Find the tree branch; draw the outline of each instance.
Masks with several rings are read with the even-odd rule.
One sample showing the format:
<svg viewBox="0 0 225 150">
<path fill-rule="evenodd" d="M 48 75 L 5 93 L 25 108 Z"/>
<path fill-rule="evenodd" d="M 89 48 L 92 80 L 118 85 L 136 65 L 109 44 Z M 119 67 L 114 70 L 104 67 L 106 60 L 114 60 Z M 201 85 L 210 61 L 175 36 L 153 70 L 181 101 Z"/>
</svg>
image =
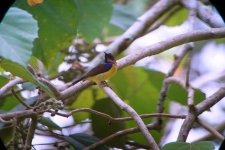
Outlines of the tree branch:
<svg viewBox="0 0 225 150">
<path fill-rule="evenodd" d="M 108 52 L 115 54 L 117 54 L 124 50 L 138 37 L 146 31 L 149 27 L 151 25 L 159 18 L 168 10 L 175 6 L 181 0 L 169 0 L 171 1 L 165 0 L 160 0 L 156 3 L 147 11 L 141 16 L 140 16 L 134 24 L 130 26 L 130 28 L 126 30 L 126 32 L 118 38 L 111 44 L 108 46 L 107 51 Z M 99 54 L 92 62 L 93 64 L 97 64 L 103 59 L 103 55 L 101 54 Z"/>
<path fill-rule="evenodd" d="M 131 117 L 121 117 L 123 118 L 117 117 L 115 118 L 105 113 L 100 112 L 92 109 L 90 108 L 79 108 L 74 110 L 73 110 L 67 114 L 60 113 L 58 112 L 54 112 L 50 110 L 47 112 L 51 113 L 55 113 L 57 115 L 65 117 L 68 117 L 75 113 L 80 112 L 87 112 L 95 114 L 103 118 L 107 119 L 111 121 L 130 121 L 134 119 Z M 154 113 L 150 114 L 144 114 L 138 115 L 141 117 L 139 118 L 143 118 L 160 117 L 170 118 L 179 119 L 183 119 L 187 116 L 185 115 L 176 115 L 160 113 Z"/>
<path fill-rule="evenodd" d="M 31 149 L 31 145 L 35 131 L 37 123 L 37 116 L 33 115 L 35 116 L 32 116 L 32 118 L 31 125 L 30 125 L 26 139 L 25 146 L 24 144 L 23 150 L 27 150 Z"/>
<path fill-rule="evenodd" d="M 4 94 L 8 91 L 11 89 L 9 88 L 11 88 L 17 84 L 24 82 L 22 81 L 24 80 L 18 77 L 14 78 L 16 79 L 11 80 L 5 85 L 0 89 L 0 97 L 4 96 L 2 95 Z"/>
<path fill-rule="evenodd" d="M 221 28 L 217 28 L 200 30 L 195 30 L 192 32 L 190 32 L 178 35 L 175 36 L 166 40 L 159 42 L 147 47 L 137 51 L 124 57 L 119 60 L 118 59 L 117 65 L 118 63 L 119 68 L 123 68 L 127 66 L 131 65 L 144 58 L 148 56 L 150 56 L 158 54 L 163 52 L 173 47 L 187 43 L 197 41 L 210 39 L 223 38 L 225 37 L 225 27 Z"/>
<path fill-rule="evenodd" d="M 128 134 L 135 133 L 141 130 L 140 129 L 139 127 L 133 127 L 135 128 L 130 128 L 119 131 L 107 137 L 106 137 L 103 139 L 85 148 L 84 150 L 88 150 L 95 149 L 101 145 L 102 145 L 114 139 L 115 138 L 117 138 Z M 146 125 L 146 127 L 150 130 L 155 128 L 155 124 L 150 124 Z"/>
<path fill-rule="evenodd" d="M 195 31 L 182 34 L 174 36 L 174 37 L 168 39 L 157 43 L 140 50 L 134 53 L 128 55 L 124 57 L 117 61 L 118 67 L 120 69 L 126 67 L 135 63 L 141 59 L 145 57 L 155 55 L 165 51 L 173 47 L 186 43 L 203 40 L 221 38 L 225 37 L 225 28 L 212 28 L 214 29 L 200 30 L 195 30 Z M 69 97 L 75 93 L 79 92 L 85 88 L 86 88 L 94 83 L 90 81 L 86 81 L 82 82 L 79 82 L 76 84 L 68 88 L 61 92 L 59 99 L 64 99 Z"/>
<path fill-rule="evenodd" d="M 213 135 L 222 141 L 224 140 L 224 136 L 221 134 L 216 130 L 205 123 L 199 118 L 197 119 L 197 123 L 207 130 L 208 131 Z"/>
<path fill-rule="evenodd" d="M 147 140 L 149 144 L 153 149 L 154 150 L 159 150 L 159 148 L 154 139 L 149 132 L 146 126 L 142 120 L 139 116 L 134 109 L 127 104 L 122 101 L 110 87 L 102 87 L 103 84 L 100 84 L 100 86 L 103 90 L 114 102 L 116 104 L 123 110 L 125 111 L 134 119 L 138 126 L 140 130 Z"/>
</svg>

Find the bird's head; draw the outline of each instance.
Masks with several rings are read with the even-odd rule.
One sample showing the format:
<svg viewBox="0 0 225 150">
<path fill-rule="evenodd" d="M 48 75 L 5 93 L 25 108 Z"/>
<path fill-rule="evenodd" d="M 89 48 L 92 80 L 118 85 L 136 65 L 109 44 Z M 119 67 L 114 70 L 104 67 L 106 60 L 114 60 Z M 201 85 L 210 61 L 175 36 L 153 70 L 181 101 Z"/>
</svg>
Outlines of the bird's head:
<svg viewBox="0 0 225 150">
<path fill-rule="evenodd" d="M 115 59 L 111 53 L 106 53 L 105 51 L 105 62 L 107 63 L 111 63 L 116 64 L 116 60 Z"/>
</svg>

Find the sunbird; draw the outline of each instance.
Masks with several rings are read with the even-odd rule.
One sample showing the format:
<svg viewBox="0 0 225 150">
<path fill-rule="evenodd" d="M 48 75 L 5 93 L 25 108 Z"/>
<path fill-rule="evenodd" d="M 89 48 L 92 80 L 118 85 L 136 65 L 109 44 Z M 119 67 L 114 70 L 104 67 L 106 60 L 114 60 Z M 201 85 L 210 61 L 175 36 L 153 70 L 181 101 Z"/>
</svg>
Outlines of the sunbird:
<svg viewBox="0 0 225 150">
<path fill-rule="evenodd" d="M 86 79 L 94 82 L 97 83 L 107 80 L 112 77 L 112 76 L 116 74 L 117 70 L 117 64 L 115 59 L 111 53 L 105 53 L 105 61 L 102 63 L 101 63 L 92 69 L 84 75 L 79 79 L 72 83 L 73 86 L 75 84 L 82 80 L 86 80 Z"/>
</svg>

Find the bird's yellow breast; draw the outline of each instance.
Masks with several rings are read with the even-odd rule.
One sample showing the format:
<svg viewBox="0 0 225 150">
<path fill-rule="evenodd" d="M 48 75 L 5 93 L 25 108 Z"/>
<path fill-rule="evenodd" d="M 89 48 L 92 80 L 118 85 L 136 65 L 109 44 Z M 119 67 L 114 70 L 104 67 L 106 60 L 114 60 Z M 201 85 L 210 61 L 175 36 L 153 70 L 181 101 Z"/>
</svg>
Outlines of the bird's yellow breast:
<svg viewBox="0 0 225 150">
<path fill-rule="evenodd" d="M 108 72 L 101 73 L 95 76 L 89 77 L 87 79 L 97 83 L 103 81 L 107 80 L 112 77 L 112 76 L 116 74 L 117 70 L 117 65 L 113 64 L 110 70 L 106 71 Z"/>
</svg>

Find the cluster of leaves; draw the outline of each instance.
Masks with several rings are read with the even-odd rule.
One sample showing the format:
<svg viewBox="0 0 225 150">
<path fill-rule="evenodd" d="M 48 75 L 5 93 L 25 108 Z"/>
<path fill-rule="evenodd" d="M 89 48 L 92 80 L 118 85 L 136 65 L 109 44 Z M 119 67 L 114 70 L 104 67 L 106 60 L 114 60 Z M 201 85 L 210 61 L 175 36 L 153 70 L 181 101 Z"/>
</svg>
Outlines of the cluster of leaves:
<svg viewBox="0 0 225 150">
<path fill-rule="evenodd" d="M 140 12 L 131 14 L 128 6 L 124 6 L 120 4 L 113 4 L 111 0 L 69 0 L 65 1 L 61 0 L 46 0 L 42 3 L 33 7 L 29 6 L 25 0 L 17 0 L 15 4 L 8 11 L 0 25 L 0 43 L 1 41 L 0 52 L 1 62 L 0 87 L 4 86 L 9 80 L 3 72 L 9 71 L 12 75 L 21 77 L 25 81 L 34 83 L 24 83 L 22 87 L 25 90 L 33 91 L 37 85 L 53 98 L 53 95 L 50 89 L 38 80 L 36 76 L 27 69 L 27 64 L 31 64 L 34 69 L 38 70 L 38 62 L 41 61 L 44 65 L 45 74 L 56 76 L 57 72 L 56 68 L 62 63 L 65 56 L 61 51 L 70 46 L 73 39 L 78 36 L 90 43 L 96 38 L 103 39 L 106 37 L 117 34 L 126 29 L 132 24 Z M 124 100 L 140 114 L 156 112 L 157 101 L 165 74 L 163 73 L 136 67 L 129 67 L 119 72 L 109 83 L 117 93 Z M 74 134 L 67 136 L 63 136 L 64 140 L 68 142 L 76 149 L 81 149 L 117 131 L 127 128 L 137 126 L 133 121 L 125 122 L 115 122 L 108 124 L 108 121 L 103 119 L 96 115 L 84 113 L 76 113 L 73 115 L 76 125 L 88 118 L 91 119 L 93 131 L 95 136 L 91 136 L 84 133 L 80 134 Z M 81 108 L 91 108 L 108 114 L 114 117 L 120 117 L 127 116 L 113 103 L 109 100 L 103 92 L 92 87 L 80 93 L 76 101 L 71 104 L 70 109 Z M 179 85 L 172 84 L 168 92 L 168 102 L 174 100 L 182 104 L 186 105 L 187 91 Z M 1 99 L 0 108 L 2 112 L 25 110 L 26 108 L 18 102 L 14 96 L 6 96 Z M 141 133 L 138 133 L 118 138 L 108 143 L 109 146 L 124 147 L 127 139 L 135 141 L 142 144 L 147 144 Z M 50 119 L 46 117 L 42 117 L 37 121 L 42 125 L 47 126 L 49 130 L 62 130 L 63 128 L 59 126 Z M 195 102 L 197 103 L 203 100 L 205 97 L 204 93 L 196 89 Z M 24 100 L 28 105 L 32 104 L 39 98 L 37 96 Z M 11 139 L 3 136 L 13 136 L 9 134 L 5 135 L 2 129 L 0 136 L 4 138 L 6 143 Z M 153 132 L 154 138 L 159 141 L 162 133 Z M 179 143 L 175 146 L 185 145 L 188 150 L 190 146 L 186 143 Z M 146 119 L 144 123 L 149 123 L 152 119 Z M 169 150 L 171 146 L 167 145 L 164 149 Z M 102 147 L 102 149 L 107 149 L 107 147 Z"/>
</svg>

